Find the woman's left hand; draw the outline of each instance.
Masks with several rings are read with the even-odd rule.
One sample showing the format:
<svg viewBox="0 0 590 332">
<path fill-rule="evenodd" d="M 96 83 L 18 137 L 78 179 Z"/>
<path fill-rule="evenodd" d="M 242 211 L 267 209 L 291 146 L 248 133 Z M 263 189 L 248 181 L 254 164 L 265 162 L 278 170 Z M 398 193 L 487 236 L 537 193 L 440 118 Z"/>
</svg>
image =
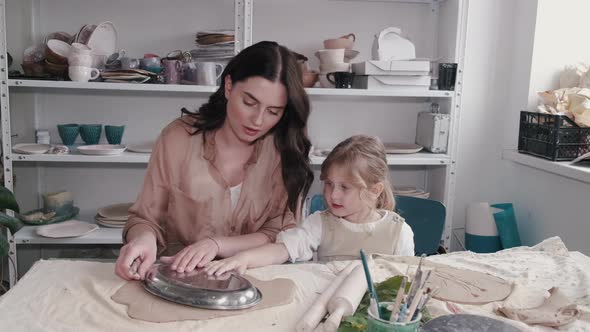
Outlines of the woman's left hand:
<svg viewBox="0 0 590 332">
<path fill-rule="evenodd" d="M 240 274 L 244 273 L 248 267 L 249 263 L 249 258 L 246 253 L 243 253 L 221 260 L 209 262 L 205 267 L 205 272 L 209 275 L 214 275 L 219 276 L 228 271 L 236 271 Z"/>
<path fill-rule="evenodd" d="M 159 259 L 164 263 L 171 264 L 172 271 L 173 269 L 180 273 L 193 271 L 196 267 L 200 268 L 204 266 L 215 258 L 219 251 L 218 245 L 216 241 L 210 238 L 206 238 L 184 248 L 174 256 L 163 256 Z"/>
</svg>

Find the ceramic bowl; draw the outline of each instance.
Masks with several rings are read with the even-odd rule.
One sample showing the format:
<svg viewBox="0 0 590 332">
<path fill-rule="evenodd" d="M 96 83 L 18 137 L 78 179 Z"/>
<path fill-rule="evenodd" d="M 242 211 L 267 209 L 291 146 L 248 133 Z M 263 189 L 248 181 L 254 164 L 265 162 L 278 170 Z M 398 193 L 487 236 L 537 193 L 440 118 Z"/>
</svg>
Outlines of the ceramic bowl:
<svg viewBox="0 0 590 332">
<path fill-rule="evenodd" d="M 60 31 L 56 32 L 53 32 L 47 35 L 44 40 L 44 44 L 48 44 L 47 43 L 48 40 L 55 39 L 60 40 L 67 43 L 67 44 L 71 44 L 74 40 L 74 36 L 66 32 Z"/>
<path fill-rule="evenodd" d="M 302 78 L 304 87 L 309 88 L 314 86 L 318 80 L 318 78 L 319 74 L 317 72 L 313 71 L 307 71 L 303 73 Z"/>
<path fill-rule="evenodd" d="M 51 39 L 47 41 L 46 48 L 46 60 L 51 63 L 60 65 L 67 64 L 67 59 L 70 53 L 70 45 L 67 43 L 57 39 Z"/>
<path fill-rule="evenodd" d="M 350 39 L 344 38 L 337 38 L 335 39 L 328 39 L 323 41 L 324 48 L 327 49 L 338 49 L 342 48 L 347 49 L 351 49 L 354 45 L 354 41 Z"/>
<path fill-rule="evenodd" d="M 350 65 L 351 64 L 342 62 L 340 63 L 331 63 L 323 64 L 319 65 L 320 73 L 339 72 L 345 72 L 350 71 Z"/>
<path fill-rule="evenodd" d="M 25 75 L 28 76 L 41 76 L 45 75 L 45 69 L 43 65 L 44 64 L 34 63 L 22 63 L 21 66 L 23 69 Z"/>
<path fill-rule="evenodd" d="M 55 76 L 62 77 L 66 77 L 68 68 L 68 64 L 55 64 L 45 60 L 44 65 L 43 63 L 46 72 Z"/>
</svg>

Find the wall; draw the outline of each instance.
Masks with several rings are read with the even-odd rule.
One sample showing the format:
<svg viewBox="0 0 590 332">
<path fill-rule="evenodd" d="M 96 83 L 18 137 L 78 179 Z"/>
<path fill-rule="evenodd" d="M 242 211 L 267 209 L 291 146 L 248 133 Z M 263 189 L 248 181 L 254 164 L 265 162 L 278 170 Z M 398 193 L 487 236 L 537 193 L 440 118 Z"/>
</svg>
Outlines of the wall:
<svg viewBox="0 0 590 332">
<path fill-rule="evenodd" d="M 515 204 L 523 244 L 532 245 L 554 235 L 561 237 L 569 249 L 590 253 L 586 238 L 590 231 L 583 207 L 590 196 L 590 185 L 500 159 L 502 150 L 516 148 L 518 133 L 518 112 L 523 109 L 532 109 L 537 103 L 536 92 L 557 88 L 559 70 L 565 65 L 581 61 L 590 62 L 590 44 L 579 42 L 580 31 L 585 31 L 584 18 L 590 7 L 590 3 L 584 0 L 556 1 L 545 0 L 533 1 L 504 1 L 470 1 L 465 67 L 463 108 L 460 136 L 455 227 L 464 224 L 464 212 L 468 203 L 477 201 L 500 202 L 511 202 Z"/>
</svg>

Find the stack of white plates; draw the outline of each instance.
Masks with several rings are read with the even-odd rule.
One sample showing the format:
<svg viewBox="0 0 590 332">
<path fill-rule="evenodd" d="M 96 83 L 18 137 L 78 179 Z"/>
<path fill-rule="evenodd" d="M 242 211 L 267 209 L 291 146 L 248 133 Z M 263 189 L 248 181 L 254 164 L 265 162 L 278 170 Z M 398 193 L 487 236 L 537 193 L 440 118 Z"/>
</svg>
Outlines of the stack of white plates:
<svg viewBox="0 0 590 332">
<path fill-rule="evenodd" d="M 91 155 L 120 155 L 125 151 L 126 147 L 125 145 L 97 144 L 99 145 L 82 145 L 77 147 L 78 152 L 82 154 Z"/>
<path fill-rule="evenodd" d="M 398 143 L 384 143 L 385 149 L 387 154 L 411 154 L 416 153 L 422 150 L 424 148 L 420 145 L 419 145 L 412 143 L 402 143 L 396 142 Z"/>
<path fill-rule="evenodd" d="M 13 152 L 23 154 L 43 154 L 47 153 L 50 149 L 52 145 L 46 144 L 25 143 L 23 144 L 15 144 L 12 148 Z"/>
<path fill-rule="evenodd" d="M 120 228 L 124 227 L 128 219 L 128 210 L 133 203 L 122 203 L 120 204 L 115 204 L 103 207 L 99 209 L 95 217 L 96 223 L 102 226 L 116 228 Z"/>
<path fill-rule="evenodd" d="M 420 198 L 428 198 L 430 197 L 430 193 L 418 188 L 410 186 L 397 186 L 393 188 L 394 194 L 395 195 L 404 196 L 408 196 Z"/>
</svg>

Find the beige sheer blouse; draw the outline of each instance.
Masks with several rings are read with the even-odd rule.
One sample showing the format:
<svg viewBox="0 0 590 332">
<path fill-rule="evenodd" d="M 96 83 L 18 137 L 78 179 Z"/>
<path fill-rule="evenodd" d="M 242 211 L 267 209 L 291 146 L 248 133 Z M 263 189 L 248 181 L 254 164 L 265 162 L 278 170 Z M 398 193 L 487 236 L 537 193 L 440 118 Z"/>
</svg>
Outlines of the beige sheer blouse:
<svg viewBox="0 0 590 332">
<path fill-rule="evenodd" d="M 173 254 L 184 247 L 209 236 L 232 236 L 257 232 L 265 234 L 273 243 L 278 232 L 296 226 L 294 214 L 289 210 L 285 210 L 287 195 L 282 179 L 280 155 L 276 149 L 271 134 L 256 142 L 254 152 L 246 164 L 246 174 L 235 209 L 231 207 L 230 187 L 224 180 L 213 164 L 216 155 L 214 133 L 190 135 L 196 130 L 191 124 L 193 120 L 186 116 L 169 124 L 162 132 L 154 146 L 142 189 L 137 200 L 129 210 L 130 217 L 123 231 L 124 242 L 129 229 L 139 224 L 149 226 L 157 238 L 159 252 L 166 250 L 167 254 Z"/>
</svg>

